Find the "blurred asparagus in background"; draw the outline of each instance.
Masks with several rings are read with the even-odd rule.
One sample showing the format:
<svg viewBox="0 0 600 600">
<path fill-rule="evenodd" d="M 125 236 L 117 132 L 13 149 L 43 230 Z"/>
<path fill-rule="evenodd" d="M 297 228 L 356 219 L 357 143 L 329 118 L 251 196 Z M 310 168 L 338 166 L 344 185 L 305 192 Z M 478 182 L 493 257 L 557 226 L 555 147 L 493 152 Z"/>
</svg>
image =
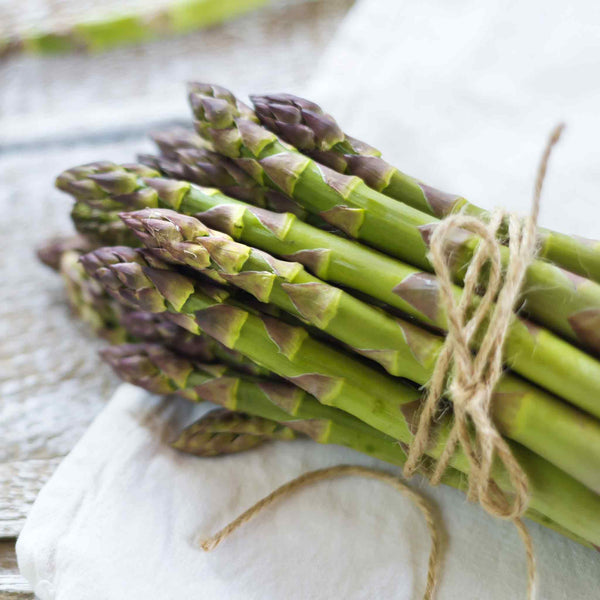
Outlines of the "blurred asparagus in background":
<svg viewBox="0 0 600 600">
<path fill-rule="evenodd" d="M 78 12 L 71 7 L 62 20 L 55 15 L 46 23 L 37 22 L 19 31 L 6 30 L 7 22 L 0 31 L 0 58 L 16 53 L 51 54 L 70 52 L 100 52 L 122 45 L 142 43 L 157 38 L 184 34 L 230 20 L 277 0 L 167 0 L 149 4 L 99 9 L 95 7 L 93 13 Z"/>
</svg>

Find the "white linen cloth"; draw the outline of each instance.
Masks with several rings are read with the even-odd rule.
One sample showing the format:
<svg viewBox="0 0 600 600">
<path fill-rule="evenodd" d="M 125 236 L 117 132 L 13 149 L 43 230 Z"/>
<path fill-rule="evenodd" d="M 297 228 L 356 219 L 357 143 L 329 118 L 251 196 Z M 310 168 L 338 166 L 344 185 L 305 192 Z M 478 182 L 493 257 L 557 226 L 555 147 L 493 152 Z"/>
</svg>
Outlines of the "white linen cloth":
<svg viewBox="0 0 600 600">
<path fill-rule="evenodd" d="M 311 442 L 275 443 L 241 455 L 206 460 L 183 456 L 170 449 L 166 441 L 201 409 L 179 401 L 163 401 L 124 385 L 42 490 L 18 542 L 19 566 L 41 600 L 165 599 L 190 597 L 223 600 L 420 598 L 423 588 L 430 540 L 418 510 L 387 486 L 354 478 L 317 484 L 273 506 L 207 555 L 194 545 L 195 536 L 212 534 L 275 487 L 310 469 L 342 463 L 382 464 L 343 448 L 319 446 Z M 553 158 L 543 201 L 543 224 L 591 237 L 599 233 L 600 213 L 597 198 L 600 187 L 600 79 L 600 5 L 592 2 L 514 2 L 365 0 L 358 4 L 335 38 L 308 93 L 338 118 L 348 132 L 381 148 L 394 163 L 432 185 L 464 194 L 476 203 L 527 211 L 537 162 L 549 129 L 562 117 L 570 125 Z M 451 488 L 428 489 L 416 480 L 414 484 L 438 504 L 448 539 L 438 597 L 442 600 L 510 599 L 524 596 L 526 576 L 523 547 L 512 525 L 490 518 Z M 597 599 L 600 586 L 600 556 L 530 522 L 540 576 L 540 600 Z"/>
</svg>

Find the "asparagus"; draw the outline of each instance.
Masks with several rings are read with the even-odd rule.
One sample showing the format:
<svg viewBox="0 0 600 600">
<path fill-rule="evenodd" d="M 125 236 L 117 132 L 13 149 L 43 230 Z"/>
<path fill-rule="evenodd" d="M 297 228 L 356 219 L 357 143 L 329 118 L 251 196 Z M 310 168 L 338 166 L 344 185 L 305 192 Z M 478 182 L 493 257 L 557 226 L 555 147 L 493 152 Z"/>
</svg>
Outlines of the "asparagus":
<svg viewBox="0 0 600 600">
<path fill-rule="evenodd" d="M 277 136 L 258 124 L 252 110 L 240 102 L 228 91 L 216 86 L 193 83 L 190 88 L 190 101 L 196 120 L 197 130 L 212 143 L 217 151 L 233 159 L 259 182 L 291 196 L 306 208 L 349 236 L 363 241 L 389 254 L 427 271 L 433 271 L 428 256 L 428 239 L 439 220 L 370 188 L 359 177 L 343 175 L 297 152 L 293 147 L 281 142 Z M 600 337 L 597 332 L 600 321 L 600 285 L 575 275 L 546 262 L 536 260 L 528 267 L 522 293 L 528 312 L 536 319 L 556 332 L 600 354 Z M 454 233 L 452 244 L 452 270 L 457 281 L 461 281 L 478 243 L 478 238 L 460 229 Z M 502 247 L 501 256 L 504 263 L 508 261 L 508 248 Z"/>
<path fill-rule="evenodd" d="M 59 271 L 61 258 L 67 251 L 87 252 L 98 246 L 82 235 L 71 235 L 52 238 L 41 245 L 36 249 L 36 254 L 39 260 L 44 264 L 55 271 Z"/>
<path fill-rule="evenodd" d="M 87 239 L 80 236 L 53 239 L 38 249 L 38 254 L 45 263 L 59 271 L 64 281 L 69 304 L 74 313 L 100 337 L 114 344 L 123 342 L 140 340 L 146 342 L 159 343 L 181 356 L 204 361 L 218 361 L 229 365 L 244 373 L 255 376 L 274 377 L 269 371 L 260 367 L 240 354 L 227 348 L 212 338 L 193 334 L 178 325 L 166 315 L 129 310 L 109 296 L 98 282 L 88 276 L 79 260 L 83 251 L 89 251 L 93 246 Z"/>
<path fill-rule="evenodd" d="M 388 376 L 341 351 L 311 337 L 305 329 L 289 325 L 271 317 L 252 314 L 230 300 L 226 291 L 168 269 L 161 261 L 147 252 L 124 247 L 98 249 L 83 256 L 81 261 L 89 274 L 99 280 L 110 294 L 134 307 L 155 312 L 171 311 L 182 316 L 182 322 L 192 332 L 202 331 L 313 395 L 323 404 L 344 410 L 365 423 L 401 442 L 411 443 L 413 419 L 421 404 L 421 393 L 401 380 Z M 593 543 L 600 541 L 600 531 L 592 531 L 591 520 L 580 513 L 564 515 L 564 492 L 570 503 L 578 494 L 588 495 L 597 502 L 598 496 L 542 458 L 513 442 L 510 448 L 529 479 L 532 508 Z M 435 441 L 426 453 L 439 458 L 448 438 L 450 424 L 447 418 L 440 418 L 434 437 Z M 500 463 L 493 466 L 494 481 L 504 490 L 511 490 L 509 476 Z M 469 472 L 469 463 L 461 448 L 451 458 L 451 466 L 465 473 Z M 175 369 L 174 376 L 187 379 L 187 374 Z"/>
<path fill-rule="evenodd" d="M 345 446 L 399 466 L 406 462 L 406 445 L 375 429 L 341 410 L 321 404 L 315 397 L 288 382 L 249 378 L 223 365 L 205 365 L 188 361 L 173 354 L 161 347 L 149 344 L 124 344 L 107 348 L 102 351 L 103 357 L 121 378 L 155 394 L 174 393 L 193 402 L 207 401 L 218 404 L 231 411 L 239 411 L 277 422 L 319 443 Z M 464 477 L 451 467 L 444 482 L 453 481 L 455 486 L 464 489 Z M 424 460 L 419 471 L 428 475 L 431 464 Z"/>
<path fill-rule="evenodd" d="M 313 396 L 290 384 L 255 381 L 237 377 L 222 370 L 211 377 L 202 367 L 168 354 L 164 349 L 154 349 L 146 345 L 108 347 L 103 355 L 122 377 L 124 373 L 128 381 L 156 393 L 174 392 L 192 401 L 207 400 L 221 405 L 230 410 L 242 411 L 280 422 L 301 432 L 319 443 L 343 445 L 401 467 L 406 460 L 405 445 L 371 427 L 340 410 L 320 404 Z M 541 511 L 529 506 L 527 516 L 587 545 L 594 543 L 596 527 L 599 518 L 598 497 L 563 473 L 534 457 L 536 478 L 542 495 L 551 494 L 550 502 L 559 501 L 552 511 L 554 515 L 564 514 L 559 524 L 551 520 L 544 510 L 549 501 L 540 502 Z M 446 473 L 443 482 L 463 490 L 466 489 L 464 476 L 451 467 Z M 573 524 L 586 535 L 578 535 L 564 524 Z M 424 463 L 421 470 L 427 475 L 429 464 Z M 548 475 L 550 486 L 543 486 L 543 481 Z M 585 518 L 591 519 L 586 527 Z M 530 455 L 521 449 L 523 456 Z"/>
<path fill-rule="evenodd" d="M 74 314 L 90 327 L 96 335 L 112 343 L 118 343 L 127 340 L 127 333 L 120 324 L 121 308 L 104 290 L 98 282 L 88 276 L 79 261 L 82 252 L 76 250 L 66 250 L 59 257 L 59 271 L 64 282 L 69 305 Z"/>
<path fill-rule="evenodd" d="M 209 336 L 193 334 L 169 319 L 169 315 L 158 314 L 144 311 L 125 311 L 121 318 L 121 324 L 133 340 L 141 340 L 148 343 L 157 343 L 181 356 L 205 362 L 220 362 L 236 369 L 242 373 L 255 376 L 273 377 L 271 372 L 254 363 L 239 353 L 228 348 Z"/>
<path fill-rule="evenodd" d="M 269 0 L 187 0 L 175 2 L 169 2 L 157 9 L 110 14 L 69 24 L 59 29 L 41 27 L 31 31 L 25 31 L 0 38 L 0 58 L 17 53 L 51 54 L 78 51 L 93 52 L 104 51 L 120 45 L 136 44 L 169 35 L 181 34 L 208 27 L 236 17 L 266 4 Z"/>
<path fill-rule="evenodd" d="M 182 129 L 154 133 L 153 138 L 163 155 L 158 157 L 146 154 L 138 156 L 140 162 L 170 177 L 189 181 L 202 186 L 218 188 L 227 195 L 248 202 L 253 205 L 267 208 L 276 212 L 290 212 L 305 221 L 331 231 L 331 226 L 319 216 L 310 213 L 288 195 L 261 185 L 226 157 L 211 150 L 207 142 L 200 137 Z"/>
<path fill-rule="evenodd" d="M 167 262 L 190 267 L 203 272 L 216 271 L 229 283 L 250 293 L 259 301 L 273 304 L 340 341 L 356 352 L 380 364 L 388 373 L 408 379 L 420 384 L 426 384 L 432 375 L 444 342 L 440 337 L 371 306 L 307 273 L 300 264 L 278 260 L 263 252 L 233 241 L 228 235 L 210 230 L 197 219 L 169 210 L 146 209 L 138 212 L 121 214 L 123 220 L 145 245 Z M 536 452 L 600 494 L 600 422 L 584 415 L 534 386 L 507 374 L 498 385 L 492 412 L 502 433 Z"/>
<path fill-rule="evenodd" d="M 351 240 L 345 239 L 306 224 L 290 214 L 277 214 L 236 201 L 213 189 L 207 189 L 176 180 L 134 177 L 139 168 L 111 165 L 109 177 L 90 179 L 89 167 L 80 167 L 66 172 L 58 178 L 58 186 L 79 198 L 80 186 L 99 203 L 106 200 L 108 209 L 114 210 L 117 205 L 126 210 L 144 207 L 167 207 L 186 214 L 198 214 L 206 224 L 250 245 L 301 263 L 318 277 L 364 293 L 400 310 L 421 322 L 443 330 L 447 328 L 446 316 L 439 300 L 439 285 L 434 277 Z M 508 366 L 524 377 L 600 418 L 600 364 L 593 358 L 541 328 L 515 317 L 509 330 L 505 348 L 505 359 Z M 454 291 L 458 298 L 461 291 L 457 286 Z M 126 194 L 118 195 L 125 188 Z"/>
<path fill-rule="evenodd" d="M 140 162 L 154 168 L 161 173 L 173 178 L 189 181 L 203 186 L 219 188 L 222 192 L 232 197 L 246 201 L 253 205 L 268 208 L 277 212 L 290 212 L 302 219 L 319 226 L 328 225 L 318 217 L 311 215 L 297 203 L 283 193 L 260 186 L 248 175 L 225 157 L 208 150 L 188 150 L 182 149 L 175 152 L 175 158 L 158 157 L 146 154 L 139 157 Z"/>
<path fill-rule="evenodd" d="M 153 132 L 150 135 L 151 139 L 157 146 L 162 156 L 171 159 L 176 159 L 178 151 L 184 149 L 211 149 L 211 145 L 205 140 L 190 129 L 182 127 L 175 127 L 168 130 Z M 152 165 L 148 165 L 153 168 Z"/>
<path fill-rule="evenodd" d="M 105 244 L 128 245 L 135 245 L 136 241 L 122 224 L 118 217 L 118 212 L 113 211 L 111 212 L 96 208 L 92 208 L 83 202 L 76 202 L 73 207 L 71 213 L 71 218 L 76 230 L 83 236 L 89 239 L 92 244 L 97 245 Z"/>
<path fill-rule="evenodd" d="M 251 96 L 257 114 L 262 124 L 301 151 L 306 153 L 319 162 L 328 166 L 341 173 L 359 176 L 372 188 L 427 214 L 440 218 L 459 212 L 483 218 L 490 217 L 487 211 L 472 204 L 463 197 L 438 190 L 404 173 L 383 159 L 376 149 L 345 134 L 331 115 L 324 113 L 320 106 L 303 98 L 288 94 Z M 571 271 L 600 283 L 600 242 L 571 236 L 540 228 L 539 233 L 540 245 L 539 256 Z"/>
<path fill-rule="evenodd" d="M 298 434 L 291 428 L 271 420 L 221 408 L 212 410 L 184 429 L 172 444 L 173 447 L 184 452 L 204 457 L 208 457 L 241 452 L 254 448 L 268 441 L 275 440 L 295 440 Z"/>
<path fill-rule="evenodd" d="M 193 425 L 182 432 L 181 436 L 173 443 L 173 447 L 186 453 L 202 457 L 213 457 L 242 452 L 255 448 L 265 443 L 269 439 L 266 437 L 244 434 L 230 433 L 226 431 L 218 432 L 209 432 L 197 431 Z"/>
</svg>

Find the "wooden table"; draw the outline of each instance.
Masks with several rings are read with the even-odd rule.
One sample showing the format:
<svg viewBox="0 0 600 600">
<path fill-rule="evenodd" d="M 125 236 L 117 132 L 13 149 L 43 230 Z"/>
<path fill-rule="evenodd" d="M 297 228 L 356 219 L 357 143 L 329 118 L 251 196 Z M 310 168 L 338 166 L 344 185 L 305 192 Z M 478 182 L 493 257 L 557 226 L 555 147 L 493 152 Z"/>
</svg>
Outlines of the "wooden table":
<svg viewBox="0 0 600 600">
<path fill-rule="evenodd" d="M 51 187 L 54 176 L 67 166 L 97 159 L 131 160 L 137 152 L 151 148 L 143 132 L 183 118 L 183 82 L 194 77 L 219 82 L 241 91 L 301 90 L 336 28 L 354 0 L 314 0 L 310 2 L 290 2 L 245 17 L 234 22 L 182 38 L 157 42 L 148 46 L 120 49 L 103 55 L 42 58 L 20 57 L 0 63 L 0 228 L 2 284 L 0 294 L 0 599 L 33 598 L 27 582 L 19 576 L 14 551 L 15 540 L 38 492 L 119 384 L 107 367 L 99 362 L 96 352 L 101 344 L 70 317 L 59 277 L 36 262 L 33 246 L 55 234 L 71 231 L 68 216 L 70 202 Z"/>
</svg>

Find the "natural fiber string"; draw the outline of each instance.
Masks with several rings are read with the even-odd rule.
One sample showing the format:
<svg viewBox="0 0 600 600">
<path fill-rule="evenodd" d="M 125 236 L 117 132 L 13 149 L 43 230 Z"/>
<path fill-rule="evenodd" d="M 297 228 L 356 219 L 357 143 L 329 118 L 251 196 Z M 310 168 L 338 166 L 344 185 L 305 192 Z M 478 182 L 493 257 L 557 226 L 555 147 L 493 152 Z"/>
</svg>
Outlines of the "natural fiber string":
<svg viewBox="0 0 600 600">
<path fill-rule="evenodd" d="M 406 477 L 416 472 L 420 460 L 432 443 L 432 430 L 442 396 L 447 391 L 453 404 L 454 420 L 445 445 L 431 479 L 432 485 L 439 482 L 459 444 L 470 463 L 468 496 L 481 504 L 486 511 L 497 517 L 513 520 L 525 545 L 528 570 L 528 598 L 535 596 L 535 564 L 531 537 L 520 519 L 527 507 L 529 496 L 527 477 L 513 456 L 509 446 L 495 428 L 490 413 L 490 407 L 495 387 L 503 372 L 503 347 L 528 266 L 535 257 L 537 238 L 536 234 L 542 189 L 552 148 L 557 143 L 564 128 L 562 124 L 553 130 L 541 159 L 536 179 L 530 216 L 524 220 L 500 210 L 495 211 L 487 224 L 477 218 L 458 214 L 444 219 L 434 231 L 430 245 L 432 263 L 439 281 L 442 301 L 448 316 L 448 333 L 434 369 L 404 470 Z M 464 291 L 459 302 L 455 301 L 449 258 L 455 229 L 467 230 L 479 236 L 481 241 L 465 275 Z M 507 472 L 513 489 L 511 495 L 503 491 L 493 482 L 491 470 L 496 456 Z M 503 278 L 498 228 L 506 220 L 508 224 L 509 261 Z M 470 318 L 469 313 L 476 296 L 477 288 L 484 265 L 489 269 L 486 292 Z M 482 333 L 479 350 L 471 352 L 473 337 Z"/>
<path fill-rule="evenodd" d="M 419 467 L 419 462 L 431 444 L 432 430 L 440 401 L 447 387 L 453 403 L 454 421 L 444 448 L 431 478 L 432 485 L 439 483 L 458 445 L 462 446 L 470 465 L 468 497 L 476 500 L 492 515 L 513 521 L 524 544 L 527 558 L 528 584 L 527 593 L 529 600 L 535 596 L 536 572 L 532 539 L 521 518 L 527 507 L 529 495 L 527 477 L 513 456 L 508 445 L 496 430 L 490 415 L 490 405 L 495 386 L 502 374 L 502 350 L 527 268 L 536 254 L 536 234 L 542 189 L 552 148 L 558 141 L 565 126 L 560 124 L 553 131 L 547 143 L 537 173 L 530 216 L 525 222 L 515 215 L 497 209 L 486 223 L 474 217 L 455 215 L 447 217 L 435 228 L 430 244 L 432 264 L 440 282 L 441 298 L 448 315 L 448 333 L 434 370 L 404 471 L 410 477 Z M 437 583 L 440 560 L 439 550 L 440 540 L 433 514 L 425 500 L 398 478 L 380 470 L 357 466 L 342 465 L 306 473 L 285 484 L 258 502 L 213 536 L 198 542 L 203 550 L 211 551 L 236 530 L 276 500 L 288 496 L 301 487 L 324 480 L 353 475 L 376 479 L 388 483 L 413 501 L 423 513 L 431 536 L 431 547 L 424 600 L 431 600 Z M 451 230 L 457 228 L 470 231 L 481 238 L 465 276 L 463 293 L 457 304 L 452 291 L 452 278 L 447 258 L 452 241 Z M 514 491 L 512 500 L 492 480 L 491 471 L 495 455 L 501 461 L 508 473 Z M 498 227 L 508 220 L 509 261 L 503 278 Z M 487 288 L 469 319 L 468 312 L 476 299 L 480 276 L 485 265 L 488 270 Z M 483 326 L 486 330 L 477 353 L 471 353 L 471 341 Z"/>
<path fill-rule="evenodd" d="M 425 499 L 396 476 L 381 470 L 366 467 L 351 465 L 339 465 L 333 467 L 321 469 L 306 473 L 283 485 L 258 502 L 230 523 L 216 534 L 199 542 L 200 547 L 206 551 L 211 551 L 236 530 L 253 518 L 262 510 L 277 500 L 290 495 L 302 487 L 324 480 L 348 476 L 359 476 L 379 480 L 393 487 L 414 502 L 422 512 L 429 530 L 431 541 L 431 547 L 428 564 L 426 587 L 423 597 L 424 600 L 432 600 L 437 581 L 440 562 L 440 536 L 432 510 Z"/>
</svg>

